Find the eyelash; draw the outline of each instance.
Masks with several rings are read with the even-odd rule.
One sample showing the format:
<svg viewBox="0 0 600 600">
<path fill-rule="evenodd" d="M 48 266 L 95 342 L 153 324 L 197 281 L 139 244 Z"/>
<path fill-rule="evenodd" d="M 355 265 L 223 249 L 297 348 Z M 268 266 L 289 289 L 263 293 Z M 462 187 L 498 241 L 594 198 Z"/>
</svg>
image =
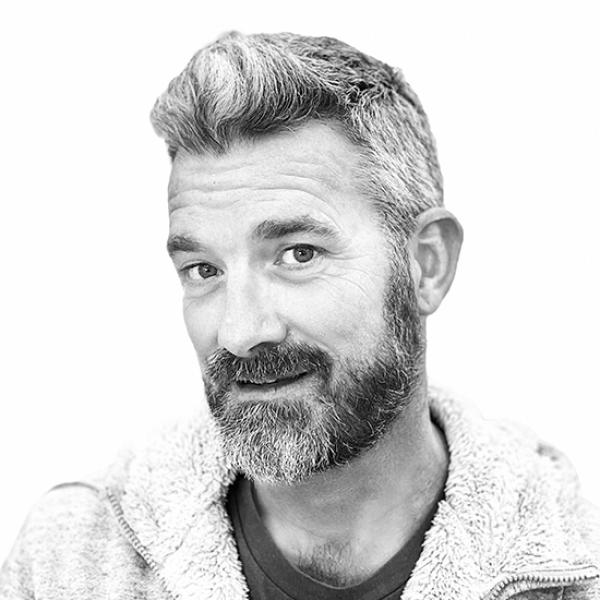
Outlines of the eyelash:
<svg viewBox="0 0 600 600">
<path fill-rule="evenodd" d="M 323 256 L 325 251 L 321 248 L 310 244 L 294 244 L 294 245 L 287 247 L 282 251 L 276 264 L 285 264 L 287 268 L 294 269 L 305 269 L 312 265 Z M 284 263 L 282 259 L 285 254 L 290 251 L 298 250 L 299 249 L 311 250 L 315 254 L 306 263 L 298 262 L 294 264 Z"/>
<path fill-rule="evenodd" d="M 288 269 L 297 270 L 306 269 L 322 257 L 325 252 L 322 248 L 308 244 L 297 244 L 284 248 L 281 252 L 275 264 L 284 264 Z M 201 262 L 197 262 L 181 268 L 180 273 L 187 279 L 193 281 L 205 281 L 212 278 L 221 271 L 211 263 Z M 314 256 L 309 259 L 306 263 L 298 262 L 294 264 L 284 263 L 282 259 L 285 253 L 298 249 L 305 249 L 314 252 Z M 212 267 L 217 273 L 208 277 L 201 277 L 193 278 L 191 274 L 193 270 L 203 266 Z"/>
<path fill-rule="evenodd" d="M 212 278 L 212 276 L 208 277 L 202 277 L 200 276 L 196 278 L 192 277 L 191 273 L 195 269 L 199 267 L 206 266 L 213 268 L 217 273 L 221 270 L 214 266 L 209 263 L 202 262 L 191 264 L 180 269 L 180 273 L 187 279 L 194 281 L 207 280 Z"/>
</svg>

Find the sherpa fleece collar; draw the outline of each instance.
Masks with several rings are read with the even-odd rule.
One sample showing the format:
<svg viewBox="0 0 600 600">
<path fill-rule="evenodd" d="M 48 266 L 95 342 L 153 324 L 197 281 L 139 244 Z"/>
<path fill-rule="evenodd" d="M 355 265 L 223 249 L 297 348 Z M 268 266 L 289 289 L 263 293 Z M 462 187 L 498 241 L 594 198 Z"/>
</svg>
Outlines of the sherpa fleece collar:
<svg viewBox="0 0 600 600">
<path fill-rule="evenodd" d="M 445 434 L 451 456 L 445 494 L 427 534 L 423 550 L 405 590 L 404 600 L 445 599 L 476 600 L 496 590 L 522 587 L 538 578 L 547 578 L 547 584 L 567 576 L 584 578 L 597 577 L 598 571 L 579 530 L 577 479 L 566 460 L 522 429 L 486 422 L 463 408 L 460 404 L 433 391 L 431 395 L 431 414 Z M 174 429 L 134 457 L 125 468 L 117 469 L 109 479 L 108 492 L 120 505 L 121 520 L 145 550 L 171 596 L 180 600 L 214 599 L 240 600 L 248 596 L 231 527 L 224 506 L 228 488 L 236 476 L 222 456 L 217 428 L 207 416 Z"/>
</svg>

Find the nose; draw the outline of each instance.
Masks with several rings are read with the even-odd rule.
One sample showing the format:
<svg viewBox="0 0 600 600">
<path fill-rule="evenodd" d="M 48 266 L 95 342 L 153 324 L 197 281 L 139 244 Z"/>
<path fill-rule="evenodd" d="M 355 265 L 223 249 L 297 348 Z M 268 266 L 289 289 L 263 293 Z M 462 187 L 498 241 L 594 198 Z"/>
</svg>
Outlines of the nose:
<svg viewBox="0 0 600 600">
<path fill-rule="evenodd" d="M 268 289 L 268 285 L 261 282 L 259 278 L 242 281 L 238 278 L 230 278 L 227 285 L 225 305 L 218 331 L 218 345 L 239 357 L 247 357 L 263 344 L 278 344 L 284 340 L 287 334 L 287 329 L 284 323 L 277 313 L 274 307 L 274 298 Z"/>
</svg>

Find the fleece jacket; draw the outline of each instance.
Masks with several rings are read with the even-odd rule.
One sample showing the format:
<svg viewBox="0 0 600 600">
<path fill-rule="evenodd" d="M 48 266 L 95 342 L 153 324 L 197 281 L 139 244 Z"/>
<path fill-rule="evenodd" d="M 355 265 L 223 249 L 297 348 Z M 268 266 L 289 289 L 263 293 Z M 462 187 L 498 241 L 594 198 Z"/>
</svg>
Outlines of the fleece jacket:
<svg viewBox="0 0 600 600">
<path fill-rule="evenodd" d="M 62 484 L 48 493 L 30 515 L 0 573 L 0 599 L 81 600 L 117 599 L 122 600 L 240 600 L 249 597 L 225 504 L 228 488 L 237 475 L 224 460 L 215 423 L 205 416 L 173 428 L 142 450 L 124 457 L 99 480 Z M 403 595 L 403 600 L 535 600 L 600 600 L 600 521 L 597 511 L 580 498 L 576 476 L 566 458 L 519 426 L 487 422 L 455 401 L 432 392 L 430 412 L 445 434 L 450 454 L 449 471 L 445 491 Z"/>
</svg>

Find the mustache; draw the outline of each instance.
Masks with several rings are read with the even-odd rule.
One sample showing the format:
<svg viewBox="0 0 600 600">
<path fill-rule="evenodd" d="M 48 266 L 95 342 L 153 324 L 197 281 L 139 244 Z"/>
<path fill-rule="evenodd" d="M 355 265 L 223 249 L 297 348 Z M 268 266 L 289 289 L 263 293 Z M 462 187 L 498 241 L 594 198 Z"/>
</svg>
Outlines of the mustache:
<svg viewBox="0 0 600 600">
<path fill-rule="evenodd" d="M 256 383 L 264 383 L 278 379 L 293 378 L 305 373 L 318 372 L 326 375 L 330 372 L 332 361 L 331 357 L 324 351 L 317 347 L 302 343 L 284 343 L 274 346 L 266 346 L 250 357 L 239 357 L 222 348 L 218 350 L 208 358 L 206 366 L 206 377 L 214 387 L 227 387 L 236 381 Z"/>
</svg>

